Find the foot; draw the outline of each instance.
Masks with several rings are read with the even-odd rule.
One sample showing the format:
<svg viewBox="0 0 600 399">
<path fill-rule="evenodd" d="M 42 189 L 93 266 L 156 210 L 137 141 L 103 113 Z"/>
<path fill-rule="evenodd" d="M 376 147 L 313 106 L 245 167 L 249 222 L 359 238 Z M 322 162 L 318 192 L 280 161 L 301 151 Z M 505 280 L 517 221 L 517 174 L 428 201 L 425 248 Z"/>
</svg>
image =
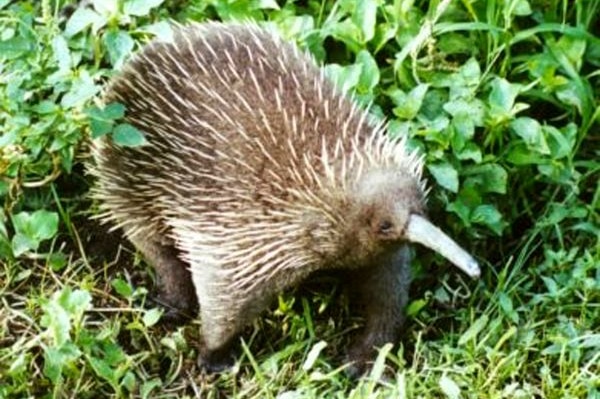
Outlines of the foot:
<svg viewBox="0 0 600 399">
<path fill-rule="evenodd" d="M 220 373 L 231 369 L 235 363 L 235 358 L 231 348 L 227 347 L 216 351 L 201 351 L 197 361 L 199 367 L 203 370 L 210 374 L 215 373 Z"/>
</svg>

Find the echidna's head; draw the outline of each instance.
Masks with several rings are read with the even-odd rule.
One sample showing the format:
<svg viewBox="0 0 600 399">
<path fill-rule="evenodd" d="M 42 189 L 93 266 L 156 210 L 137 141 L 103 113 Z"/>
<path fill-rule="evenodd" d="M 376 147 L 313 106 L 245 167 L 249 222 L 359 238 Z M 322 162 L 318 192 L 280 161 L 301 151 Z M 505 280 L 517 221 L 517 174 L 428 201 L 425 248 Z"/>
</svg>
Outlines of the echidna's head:
<svg viewBox="0 0 600 399">
<path fill-rule="evenodd" d="M 356 253 L 369 258 L 397 247 L 404 242 L 418 242 L 440 253 L 469 275 L 475 277 L 479 275 L 479 268 L 475 260 L 452 240 L 425 218 L 425 195 L 420 181 L 404 170 L 384 169 L 367 171 L 361 176 L 350 194 L 350 211 L 346 218 Z"/>
<path fill-rule="evenodd" d="M 356 233 L 362 243 L 371 246 L 384 245 L 403 240 L 411 214 L 421 215 L 424 211 L 424 197 L 418 184 L 413 178 L 394 170 L 381 169 L 366 173 L 356 184 L 351 194 L 351 211 L 349 215 L 349 222 L 356 229 Z"/>
</svg>

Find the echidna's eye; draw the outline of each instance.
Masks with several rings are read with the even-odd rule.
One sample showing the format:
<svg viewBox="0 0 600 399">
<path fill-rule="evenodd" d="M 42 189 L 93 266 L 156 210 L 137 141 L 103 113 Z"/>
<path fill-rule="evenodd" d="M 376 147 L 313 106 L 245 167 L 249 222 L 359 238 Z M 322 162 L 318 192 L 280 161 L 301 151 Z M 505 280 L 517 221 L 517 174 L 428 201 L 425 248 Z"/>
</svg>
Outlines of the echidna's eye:
<svg viewBox="0 0 600 399">
<path fill-rule="evenodd" d="M 387 234 L 387 233 L 391 232 L 393 225 L 390 221 L 386 220 L 383 221 L 379 223 L 379 232 L 383 234 Z"/>
</svg>

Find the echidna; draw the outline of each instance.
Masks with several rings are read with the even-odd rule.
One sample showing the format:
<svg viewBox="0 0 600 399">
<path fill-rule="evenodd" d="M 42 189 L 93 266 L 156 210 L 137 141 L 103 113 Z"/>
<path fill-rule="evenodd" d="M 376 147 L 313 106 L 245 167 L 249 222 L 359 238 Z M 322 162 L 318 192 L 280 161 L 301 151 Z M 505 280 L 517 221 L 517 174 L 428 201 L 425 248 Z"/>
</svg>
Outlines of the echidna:
<svg viewBox="0 0 600 399">
<path fill-rule="evenodd" d="M 92 195 L 99 200 L 103 218 L 122 228 L 127 237 L 156 269 L 162 301 L 185 312 L 199 305 L 203 343 L 200 359 L 208 369 L 218 368 L 235 336 L 267 306 L 275 294 L 300 282 L 316 270 L 341 269 L 365 310 L 366 326 L 347 354 L 360 372 L 376 347 L 396 339 L 402 323 L 410 276 L 407 242 L 418 242 L 439 252 L 471 276 L 480 274 L 476 261 L 424 217 L 425 186 L 422 177 L 422 158 L 406 149 L 404 141 L 387 138 L 384 125 L 333 85 L 311 57 L 280 38 L 273 30 L 251 23 L 209 23 L 175 27 L 172 40 L 152 42 L 128 63 L 108 87 L 103 101 L 125 104 L 127 121 L 143 131 L 149 144 L 135 148 L 118 147 L 105 138 L 95 143 L 93 173 L 98 179 Z"/>
</svg>

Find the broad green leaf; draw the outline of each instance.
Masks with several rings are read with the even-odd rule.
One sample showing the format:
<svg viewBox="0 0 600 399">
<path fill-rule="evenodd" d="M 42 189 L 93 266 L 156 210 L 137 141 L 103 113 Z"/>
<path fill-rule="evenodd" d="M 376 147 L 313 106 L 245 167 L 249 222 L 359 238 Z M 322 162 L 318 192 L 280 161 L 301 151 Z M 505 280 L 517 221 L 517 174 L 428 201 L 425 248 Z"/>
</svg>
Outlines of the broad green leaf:
<svg viewBox="0 0 600 399">
<path fill-rule="evenodd" d="M 359 27 L 362 33 L 362 42 L 365 43 L 369 41 L 375 36 L 376 16 L 378 4 L 376 0 L 357 0 L 355 4 L 355 9 L 352 18 L 353 22 Z"/>
<path fill-rule="evenodd" d="M 137 384 L 135 375 L 133 372 L 129 371 L 125 373 L 125 374 L 121 381 L 121 385 L 125 387 L 129 392 L 133 392 L 136 388 Z"/>
<path fill-rule="evenodd" d="M 442 286 L 439 287 L 439 288 L 435 290 L 433 297 L 437 303 L 444 304 L 450 304 L 451 300 L 450 296 L 447 290 Z"/>
<path fill-rule="evenodd" d="M 52 41 L 52 46 L 55 60 L 59 67 L 59 71 L 64 72 L 68 72 L 71 68 L 71 56 L 66 39 L 61 35 L 56 35 Z"/>
<path fill-rule="evenodd" d="M 328 344 L 324 341 L 320 341 L 313 345 L 306 358 L 301 368 L 305 371 L 309 371 L 314 365 L 319 355 L 322 351 Z"/>
<path fill-rule="evenodd" d="M 556 343 L 546 347 L 543 351 L 542 349 L 541 354 L 546 356 L 549 355 L 556 355 L 561 353 L 564 351 L 566 344 Z"/>
<path fill-rule="evenodd" d="M 418 114 L 429 86 L 428 84 L 420 84 L 416 86 L 407 94 L 398 89 L 392 92 L 390 96 L 396 106 L 393 110 L 393 113 L 400 118 L 409 120 L 414 118 Z"/>
<path fill-rule="evenodd" d="M 33 108 L 36 113 L 43 114 L 49 114 L 57 112 L 59 108 L 57 104 L 52 101 L 46 100 L 44 100 L 37 104 Z"/>
<path fill-rule="evenodd" d="M 66 147 L 70 144 L 63 136 L 60 136 L 55 138 L 52 142 L 52 144 L 48 147 L 49 151 L 54 152 L 58 151 Z"/>
<path fill-rule="evenodd" d="M 53 271 L 59 271 L 63 269 L 66 265 L 67 263 L 67 258 L 65 254 L 61 252 L 54 252 L 48 256 L 47 261 L 48 264 Z"/>
<path fill-rule="evenodd" d="M 548 292 L 551 296 L 555 296 L 558 292 L 559 288 L 558 289 L 558 285 L 554 279 L 548 277 L 542 276 L 540 276 L 544 283 L 548 291 Z"/>
<path fill-rule="evenodd" d="M 80 320 L 84 313 L 91 308 L 92 300 L 90 293 L 86 290 L 80 289 L 70 290 L 72 289 L 63 289 L 58 294 L 58 301 L 60 304 L 74 320 Z"/>
<path fill-rule="evenodd" d="M 86 356 L 89 363 L 96 374 L 97 375 L 114 386 L 118 385 L 118 375 L 113 367 L 109 363 L 102 359 L 92 356 Z"/>
<path fill-rule="evenodd" d="M 125 111 L 125 106 L 122 104 L 117 102 L 108 103 L 104 108 L 100 108 L 96 106 L 93 106 L 86 109 L 85 112 L 90 118 L 94 119 L 115 120 L 124 117 Z"/>
<path fill-rule="evenodd" d="M 161 316 L 163 312 L 161 309 L 157 308 L 153 308 L 145 311 L 142 320 L 144 324 L 146 327 L 150 327 L 154 325 L 159 321 Z"/>
<path fill-rule="evenodd" d="M 498 210 L 492 205 L 479 205 L 473 212 L 471 218 L 472 222 L 484 225 L 488 227 L 495 233 L 498 235 L 501 235 L 505 225 L 502 220 L 502 216 Z"/>
<path fill-rule="evenodd" d="M 553 181 L 565 184 L 571 185 L 573 182 L 573 176 L 578 174 L 572 168 L 565 165 L 565 163 L 558 160 L 547 160 L 546 164 L 538 164 L 537 169 L 539 173 L 550 178 Z"/>
<path fill-rule="evenodd" d="M 134 147 L 141 146 L 147 143 L 143 133 L 133 126 L 126 123 L 122 123 L 116 126 L 112 134 L 112 138 L 117 145 L 128 147 Z"/>
<path fill-rule="evenodd" d="M 332 64 L 325 66 L 325 72 L 328 77 L 335 83 L 337 88 L 342 91 L 345 92 L 357 86 L 360 80 L 362 69 L 361 65 L 354 64 L 346 66 L 342 66 L 335 64 Z"/>
<path fill-rule="evenodd" d="M 0 137 L 0 148 L 6 147 L 12 144 L 16 143 L 19 138 L 18 133 L 16 129 L 9 132 L 3 133 Z"/>
<path fill-rule="evenodd" d="M 474 58 L 470 58 L 464 65 L 462 65 L 458 72 L 458 76 L 460 76 L 465 85 L 470 86 L 476 86 L 480 84 L 481 78 L 481 69 L 478 61 Z"/>
<path fill-rule="evenodd" d="M 51 212 L 43 210 L 39 210 L 32 213 L 29 221 L 34 237 L 40 240 L 45 240 L 54 237 L 58 230 L 58 214 L 54 212 Z"/>
<path fill-rule="evenodd" d="M 489 321 L 489 317 L 484 314 L 473 323 L 470 326 L 461 336 L 459 339 L 458 344 L 460 346 L 464 345 L 468 342 L 476 338 L 479 333 L 486 327 Z"/>
<path fill-rule="evenodd" d="M 466 118 L 470 118 L 471 122 L 474 126 L 484 126 L 485 106 L 483 102 L 477 98 L 465 99 L 460 98 L 446 102 L 443 106 L 444 111 L 445 111 L 454 117 Z"/>
<path fill-rule="evenodd" d="M 119 119 L 125 116 L 125 107 L 123 104 L 119 103 L 111 103 L 106 105 L 102 111 L 102 116 L 103 116 L 107 119 Z"/>
<path fill-rule="evenodd" d="M 497 163 L 489 163 L 488 164 L 476 165 L 463 170 L 463 175 L 468 176 L 465 184 L 474 184 L 480 192 L 492 192 L 501 194 L 505 194 L 507 185 L 508 175 L 505 169 Z"/>
<path fill-rule="evenodd" d="M 71 342 L 66 342 L 65 344 L 59 347 L 56 346 L 44 347 L 44 365 L 43 372 L 54 384 L 58 384 L 62 375 L 62 370 L 66 367 L 72 368 L 77 365 L 74 364 L 81 355 L 81 351 Z"/>
<path fill-rule="evenodd" d="M 427 119 L 432 120 L 436 119 L 440 115 L 444 114 L 444 107 L 448 102 L 448 97 L 447 90 L 444 89 L 430 88 L 427 92 L 424 98 L 419 111 L 422 116 Z M 393 94 L 393 89 L 388 91 Z M 395 86 L 392 87 L 395 89 Z"/>
<path fill-rule="evenodd" d="M 17 58 L 30 51 L 34 48 L 34 43 L 22 37 L 17 36 L 0 42 L 0 60 L 4 58 L 9 59 Z"/>
<path fill-rule="evenodd" d="M 52 341 L 52 345 L 56 346 L 60 346 L 71 340 L 70 336 L 71 322 L 69 315 L 63 307 L 56 301 L 57 293 L 55 293 L 50 301 L 43 306 L 44 314 L 41 320 L 41 325 L 47 328 L 47 333 Z"/>
<path fill-rule="evenodd" d="M 37 250 L 40 241 L 29 236 L 20 233 L 16 233 L 12 238 L 11 243 L 12 253 L 17 257 L 31 250 Z"/>
<path fill-rule="evenodd" d="M 374 87 L 378 84 L 380 76 L 379 70 L 377 64 L 375 60 L 369 52 L 365 50 L 361 50 L 356 58 L 356 63 L 361 65 L 361 71 L 358 86 L 359 91 L 364 92 L 371 92 Z"/>
<path fill-rule="evenodd" d="M 586 40 L 568 35 L 564 35 L 556 42 L 552 42 L 548 45 L 554 56 L 558 53 L 565 56 L 573 70 L 573 72 L 580 71 L 586 50 Z M 559 60 L 564 63 L 563 59 Z"/>
<path fill-rule="evenodd" d="M 126 281 L 120 278 L 116 278 L 111 281 L 111 286 L 115 289 L 118 294 L 125 298 L 127 298 L 131 297 L 133 293 L 133 289 L 130 284 Z"/>
<path fill-rule="evenodd" d="M 558 159 L 568 157 L 572 152 L 575 144 L 576 130 L 576 126 L 572 123 L 560 130 L 550 125 L 546 125 L 542 126 L 542 130 L 547 139 L 548 144 L 553 159 Z"/>
<path fill-rule="evenodd" d="M 139 16 L 145 16 L 149 14 L 151 9 L 154 8 L 163 3 L 164 0 L 126 0 L 123 6 L 123 12 L 128 15 Z"/>
<path fill-rule="evenodd" d="M 441 115 L 432 120 L 419 118 L 420 126 L 416 129 L 413 121 L 413 125 L 412 129 L 415 129 L 415 135 L 423 136 L 423 139 L 429 142 L 434 142 L 440 144 L 441 147 L 445 149 L 449 147 L 452 135 L 448 133 L 448 128 L 450 124 L 450 120 L 444 115 Z M 439 154 L 435 154 L 437 158 L 441 158 Z"/>
<path fill-rule="evenodd" d="M 440 388 L 446 397 L 450 399 L 460 399 L 460 389 L 456 383 L 452 379 L 446 375 L 443 375 L 440 379 L 439 384 Z"/>
<path fill-rule="evenodd" d="M 52 383 L 57 384 L 61 376 L 64 362 L 58 347 L 49 347 L 44 350 L 44 362 L 43 373 Z"/>
<path fill-rule="evenodd" d="M 542 131 L 544 135 L 548 137 L 547 143 L 551 154 L 553 159 L 558 159 L 566 157 L 570 155 L 572 150 L 572 146 L 568 139 L 561 132 L 561 131 L 552 126 L 546 125 L 542 127 Z"/>
<path fill-rule="evenodd" d="M 92 0 L 94 10 L 100 14 L 109 18 L 114 15 L 116 15 L 119 11 L 119 0 Z"/>
<path fill-rule="evenodd" d="M 406 309 L 406 314 L 408 317 L 412 317 L 417 315 L 422 309 L 426 307 L 428 301 L 424 299 L 417 299 L 419 300 L 414 300 L 410 302 Z"/>
<path fill-rule="evenodd" d="M 291 39 L 295 37 L 300 37 L 307 32 L 311 31 L 315 29 L 315 25 L 314 18 L 309 15 L 301 15 L 297 16 L 289 16 L 282 20 L 276 22 L 279 29 L 283 34 L 285 38 Z"/>
<path fill-rule="evenodd" d="M 108 51 L 111 64 L 116 68 L 120 68 L 124 61 L 131 53 L 134 47 L 134 42 L 128 33 L 121 30 L 116 31 L 110 31 L 105 34 L 104 38 L 104 42 Z"/>
<path fill-rule="evenodd" d="M 97 119 L 91 119 L 90 124 L 91 134 L 94 139 L 102 136 L 112 131 L 114 125 L 112 121 L 101 120 Z"/>
<path fill-rule="evenodd" d="M 91 106 L 84 109 L 84 113 L 91 119 L 106 119 L 104 115 L 104 110 L 96 105 Z"/>
<path fill-rule="evenodd" d="M 513 132 L 523 139 L 528 148 L 541 154 L 545 155 L 550 154 L 550 150 L 544 136 L 541 124 L 534 119 L 527 117 L 520 117 L 510 122 L 510 127 Z"/>
<path fill-rule="evenodd" d="M 102 25 L 103 18 L 99 14 L 92 10 L 86 7 L 78 7 L 74 13 L 71 16 L 67 22 L 64 33 L 66 37 L 71 37 L 77 34 L 92 25 Z"/>
<path fill-rule="evenodd" d="M 462 99 L 467 100 L 473 97 L 473 88 L 477 87 L 480 83 L 481 77 L 481 70 L 478 62 L 474 58 L 470 58 L 456 73 L 439 73 L 434 75 L 431 81 L 432 86 L 440 88 L 445 87 L 450 88 L 451 90 L 450 100 Z"/>
<path fill-rule="evenodd" d="M 600 349 L 600 334 L 598 333 L 594 333 L 596 334 L 591 334 L 584 338 L 581 343 L 580 346 L 582 348 L 591 348 Z"/>
<path fill-rule="evenodd" d="M 157 39 L 166 42 L 173 42 L 173 26 L 166 21 L 160 21 L 153 24 L 140 27 L 139 31 L 150 33 L 154 35 Z"/>
<path fill-rule="evenodd" d="M 584 105 L 584 96 L 586 95 L 579 85 L 572 81 L 569 82 L 556 91 L 556 96 L 562 103 L 576 107 L 580 114 L 582 113 Z"/>
<path fill-rule="evenodd" d="M 476 43 L 473 38 L 460 33 L 453 32 L 449 32 L 442 35 L 436 43 L 436 49 L 438 49 L 442 52 L 449 55 L 473 55 L 477 50 Z"/>
<path fill-rule="evenodd" d="M 155 390 L 162 391 L 163 383 L 159 378 L 154 378 L 143 382 L 140 388 L 140 394 L 142 399 L 146 399 L 156 397 L 158 392 L 152 393 Z"/>
<path fill-rule="evenodd" d="M 459 160 L 471 160 L 477 164 L 482 163 L 482 153 L 480 148 L 473 142 L 468 142 L 462 149 L 455 153 L 455 154 Z"/>
<path fill-rule="evenodd" d="M 280 9 L 280 8 L 276 0 L 253 0 L 252 3 L 253 7 L 257 9 L 271 9 L 276 10 Z"/>
<path fill-rule="evenodd" d="M 521 165 L 542 164 L 547 161 L 539 154 L 535 153 L 530 150 L 523 144 L 519 143 L 519 144 L 512 146 L 506 156 L 506 160 L 510 162 L 515 165 Z"/>
<path fill-rule="evenodd" d="M 81 73 L 78 78 L 72 82 L 72 88 L 65 94 L 61 100 L 61 105 L 66 108 L 69 108 L 81 105 L 88 100 L 95 96 L 99 92 L 100 88 L 94 82 L 87 72 Z"/>
<path fill-rule="evenodd" d="M 475 126 L 472 117 L 468 114 L 462 113 L 457 115 L 452 119 L 451 123 L 454 129 L 455 134 L 461 139 L 462 145 L 459 147 L 462 148 L 467 141 L 473 138 L 475 131 Z"/>
<path fill-rule="evenodd" d="M 108 363 L 114 366 L 122 367 L 125 363 L 129 361 L 128 357 L 122 348 L 115 342 L 111 340 L 107 340 L 102 344 L 104 358 Z M 122 374 L 121 370 L 119 373 Z"/>
<path fill-rule="evenodd" d="M 361 29 L 349 20 L 342 20 L 344 21 L 327 24 L 323 27 L 322 36 L 332 36 L 337 40 L 345 44 L 352 52 L 357 52 L 364 48 L 364 44 L 361 39 L 362 35 Z"/>
<path fill-rule="evenodd" d="M 212 3 L 218 15 L 221 20 L 260 19 L 264 18 L 264 14 L 260 7 L 262 0 L 228 0 L 224 1 L 220 0 Z M 267 1 L 265 3 L 271 3 L 273 2 Z"/>
<path fill-rule="evenodd" d="M 528 0 L 517 0 L 514 2 L 508 2 L 513 4 L 512 9 L 512 14 L 518 16 L 526 16 L 531 14 L 532 10 Z"/>
<path fill-rule="evenodd" d="M 434 177 L 437 183 L 448 190 L 457 193 L 459 184 L 458 174 L 455 168 L 448 163 L 444 162 L 442 163 L 427 165 L 428 170 Z"/>
<path fill-rule="evenodd" d="M 547 52 L 533 55 L 528 59 L 526 64 L 530 73 L 537 78 L 541 78 L 543 82 L 548 82 L 554 79 L 556 70 L 558 68 L 559 64 L 554 57 L 549 54 Z"/>
<path fill-rule="evenodd" d="M 512 300 L 509 295 L 504 292 L 500 292 L 498 296 L 498 302 L 500 307 L 509 318 L 512 321 L 516 323 L 518 322 L 518 315 L 514 309 Z"/>
<path fill-rule="evenodd" d="M 494 110 L 498 111 L 503 114 L 510 114 L 515 104 L 515 101 L 521 89 L 521 85 L 517 84 L 512 84 L 502 78 L 495 78 L 490 85 L 492 90 L 489 95 L 488 100 L 490 107 Z"/>
<path fill-rule="evenodd" d="M 20 213 L 12 215 L 11 219 L 12 221 L 13 227 L 16 233 L 28 236 L 33 236 L 33 232 L 30 226 L 30 221 L 31 217 L 29 212 L 21 212 Z"/>
<path fill-rule="evenodd" d="M 376 54 L 390 41 L 395 38 L 398 30 L 398 26 L 391 22 L 386 22 L 382 21 L 377 23 L 375 27 L 375 35 L 371 41 L 374 55 Z"/>
</svg>

